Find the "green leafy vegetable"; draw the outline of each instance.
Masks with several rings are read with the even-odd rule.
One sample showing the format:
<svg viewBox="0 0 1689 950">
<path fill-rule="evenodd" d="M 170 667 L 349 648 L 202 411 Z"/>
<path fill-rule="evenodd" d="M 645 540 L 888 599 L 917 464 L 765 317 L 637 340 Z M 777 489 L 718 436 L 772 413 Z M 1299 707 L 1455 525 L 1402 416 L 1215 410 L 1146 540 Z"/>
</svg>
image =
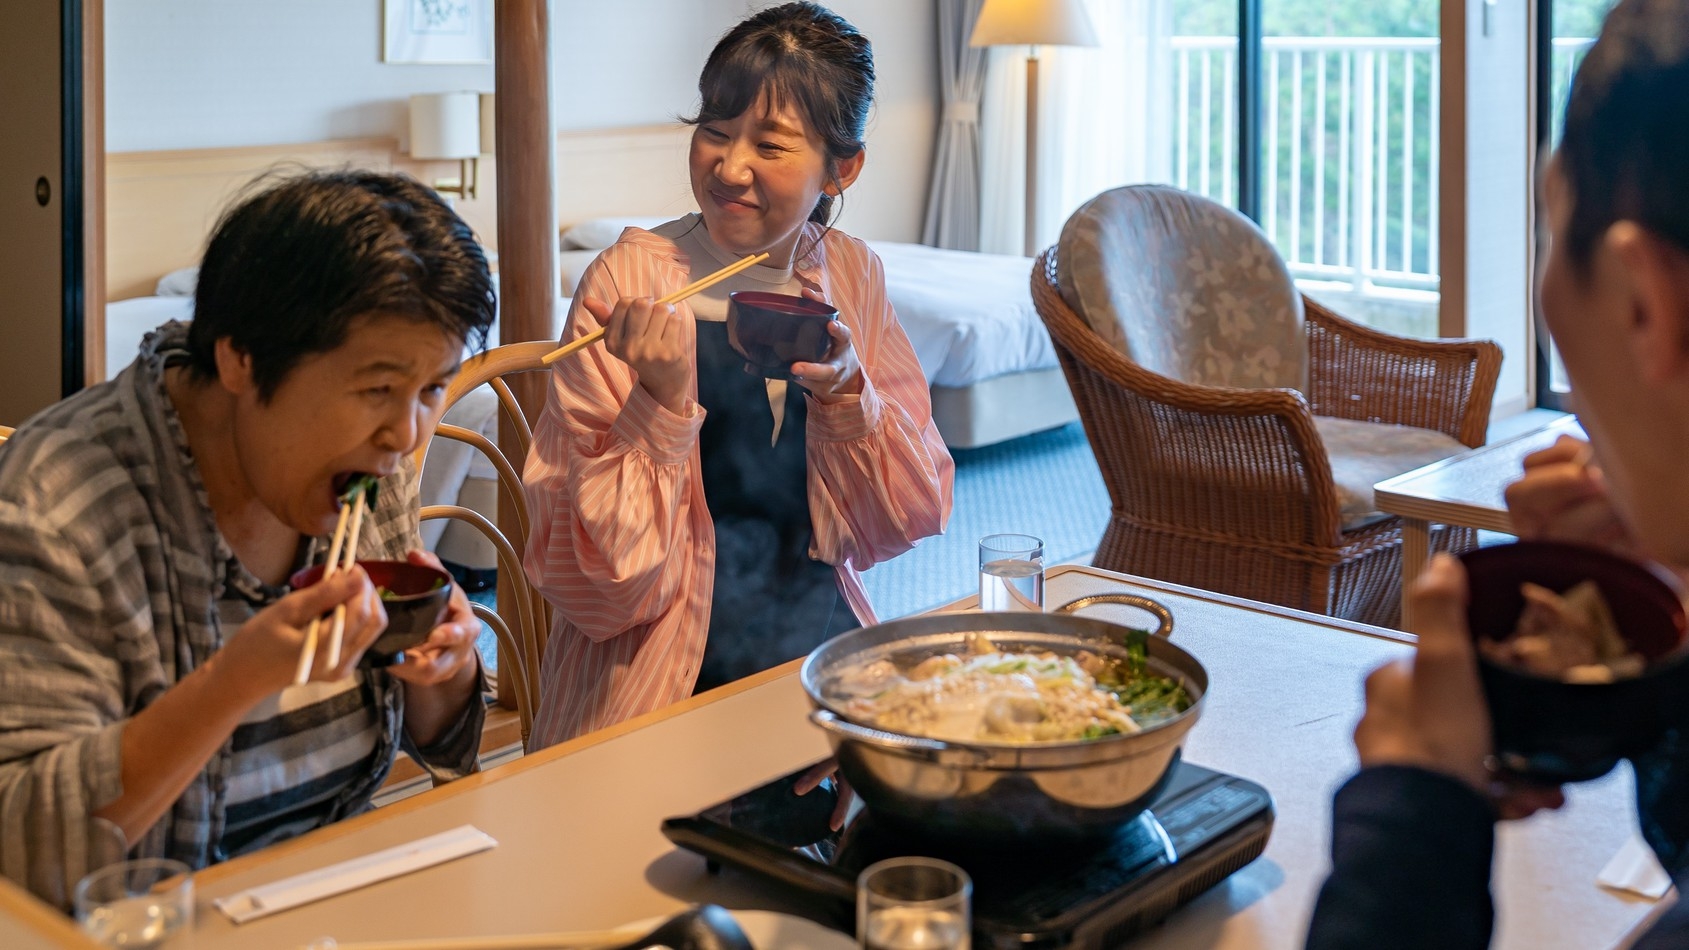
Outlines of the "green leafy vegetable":
<svg viewBox="0 0 1689 950">
<path fill-rule="evenodd" d="M 1131 630 L 1126 639 L 1127 658 L 1106 661 L 1103 668 L 1096 676 L 1098 685 L 1114 694 L 1123 705 L 1129 708 L 1133 720 L 1146 728 L 1174 718 L 1192 705 L 1193 700 L 1182 684 L 1169 677 L 1151 671 L 1148 664 L 1148 640 L 1151 635 L 1148 631 Z"/>
<path fill-rule="evenodd" d="M 379 482 L 376 476 L 367 473 L 358 475 L 350 481 L 340 497 L 344 503 L 352 503 L 361 492 L 364 496 L 366 507 L 374 506 L 376 500 Z"/>
</svg>

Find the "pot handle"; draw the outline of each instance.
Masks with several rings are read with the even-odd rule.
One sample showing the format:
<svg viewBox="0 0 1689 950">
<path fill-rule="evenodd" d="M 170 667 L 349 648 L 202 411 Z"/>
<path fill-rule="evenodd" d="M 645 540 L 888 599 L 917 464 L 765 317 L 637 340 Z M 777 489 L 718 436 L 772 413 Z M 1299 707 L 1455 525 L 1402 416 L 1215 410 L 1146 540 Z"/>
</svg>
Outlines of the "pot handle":
<svg viewBox="0 0 1689 950">
<path fill-rule="evenodd" d="M 932 761 L 955 759 L 973 760 L 977 756 L 969 750 L 938 740 L 900 734 L 863 726 L 851 722 L 826 709 L 814 709 L 809 715 L 810 721 L 819 728 L 840 738 L 863 742 L 882 748 L 889 747 L 897 751 L 915 754 Z"/>
<path fill-rule="evenodd" d="M 1105 603 L 1120 604 L 1139 608 L 1156 616 L 1159 624 L 1153 635 L 1169 638 L 1175 624 L 1171 610 L 1156 600 L 1134 594 L 1120 593 L 1101 593 L 1078 598 L 1054 609 L 1054 613 L 1073 613 L 1092 606 Z"/>
</svg>

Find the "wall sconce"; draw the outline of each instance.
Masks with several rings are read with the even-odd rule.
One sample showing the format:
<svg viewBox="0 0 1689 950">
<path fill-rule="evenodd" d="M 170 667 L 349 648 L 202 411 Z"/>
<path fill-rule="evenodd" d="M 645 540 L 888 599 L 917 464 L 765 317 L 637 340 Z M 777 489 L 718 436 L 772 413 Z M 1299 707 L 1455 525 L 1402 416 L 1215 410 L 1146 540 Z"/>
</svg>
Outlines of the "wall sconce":
<svg viewBox="0 0 1689 950">
<path fill-rule="evenodd" d="M 476 91 L 413 95 L 410 100 L 410 156 L 419 160 L 457 160 L 460 164 L 460 177 L 455 180 L 436 180 L 431 186 L 439 193 L 456 195 L 473 201 L 478 195 L 478 162 L 482 149 L 483 125 L 481 111 L 482 96 Z"/>
</svg>

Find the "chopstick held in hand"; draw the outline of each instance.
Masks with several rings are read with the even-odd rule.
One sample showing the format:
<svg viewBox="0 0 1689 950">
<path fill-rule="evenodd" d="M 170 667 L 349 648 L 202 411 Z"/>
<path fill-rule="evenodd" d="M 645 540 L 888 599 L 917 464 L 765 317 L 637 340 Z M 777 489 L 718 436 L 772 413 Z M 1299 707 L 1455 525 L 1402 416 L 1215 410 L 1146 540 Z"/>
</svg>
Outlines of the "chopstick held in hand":
<svg viewBox="0 0 1689 950">
<path fill-rule="evenodd" d="M 768 258 L 768 252 L 761 252 L 743 258 L 674 292 L 659 299 L 656 303 L 673 305 Z M 603 337 L 605 330 L 602 328 L 556 349 L 542 357 L 542 363 L 548 366 L 596 342 Z"/>
<path fill-rule="evenodd" d="M 350 530 L 340 563 L 340 571 L 350 570 L 356 561 L 356 554 L 361 525 L 367 510 L 366 500 L 370 490 L 366 484 L 355 489 L 356 495 L 351 516 Z M 328 643 L 328 664 L 332 667 L 338 665 L 340 661 L 346 614 L 346 607 L 344 603 L 336 605 Z M 335 563 L 332 550 L 329 564 Z M 325 578 L 329 569 L 325 568 Z"/>
<path fill-rule="evenodd" d="M 365 507 L 365 498 L 373 489 L 374 479 L 367 475 L 354 481 L 343 500 L 321 581 L 325 581 L 338 569 L 343 548 L 347 549 L 347 568 L 355 561 L 356 540 Z M 315 659 L 321 621 L 320 617 L 311 621 L 304 639 L 293 685 L 303 685 L 308 682 Z M 331 664 L 338 663 L 339 641 L 343 633 L 344 605 L 339 605 L 335 612 L 336 623 L 331 629 Z M 356 522 L 353 526 L 353 540 L 350 546 L 344 545 L 349 517 L 355 514 Z"/>
</svg>

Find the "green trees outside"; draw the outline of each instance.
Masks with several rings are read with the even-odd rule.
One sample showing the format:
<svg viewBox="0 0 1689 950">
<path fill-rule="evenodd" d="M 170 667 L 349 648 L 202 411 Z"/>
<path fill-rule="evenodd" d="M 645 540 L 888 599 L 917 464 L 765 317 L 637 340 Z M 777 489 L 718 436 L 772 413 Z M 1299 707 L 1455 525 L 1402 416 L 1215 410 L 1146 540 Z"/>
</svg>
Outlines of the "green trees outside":
<svg viewBox="0 0 1689 950">
<path fill-rule="evenodd" d="M 1275 150 L 1262 164 L 1270 176 L 1262 218 L 1272 238 L 1291 262 L 1352 268 L 1364 260 L 1372 272 L 1389 271 L 1381 280 L 1402 287 L 1434 288 L 1435 252 L 1436 156 L 1433 151 L 1437 81 L 1435 43 L 1370 49 L 1364 38 L 1436 38 L 1440 32 L 1438 0 L 1368 0 L 1359 3 L 1324 0 L 1263 0 L 1263 32 L 1268 41 L 1263 95 L 1268 110 L 1262 144 Z M 1219 62 L 1236 52 L 1231 50 L 1192 51 L 1174 80 L 1184 88 L 1186 138 L 1174 157 L 1176 176 L 1181 158 L 1187 186 L 1196 189 L 1206 167 L 1210 197 L 1222 198 L 1220 183 L 1235 173 L 1235 156 L 1223 153 L 1226 141 L 1219 102 L 1231 94 Z M 1172 0 L 1174 37 L 1236 37 L 1237 0 Z M 1591 38 L 1614 0 L 1553 0 L 1555 37 Z M 1564 42 L 1555 48 L 1552 93 L 1557 113 L 1583 46 Z M 1293 42 L 1273 43 L 1274 38 L 1356 38 L 1351 50 L 1297 49 Z M 1201 119 L 1194 103 L 1210 101 L 1208 149 L 1193 134 Z M 1356 234 L 1363 205 L 1371 233 Z M 1212 58 L 1206 71 L 1197 69 L 1203 56 Z M 1361 122 L 1363 88 L 1370 97 Z M 1362 163 L 1371 190 L 1362 190 Z M 1200 95 L 1202 80 L 1208 81 L 1207 97 Z M 1371 127 L 1363 147 L 1359 135 Z"/>
<path fill-rule="evenodd" d="M 1429 37 L 1438 35 L 1439 5 L 1435 0 L 1366 0 L 1362 2 L 1335 3 L 1330 0 L 1263 0 L 1263 31 L 1266 36 L 1356 36 Z M 1173 0 L 1174 35 L 1235 35 L 1237 23 L 1237 0 Z M 1612 0 L 1553 0 L 1556 36 L 1593 37 Z"/>
</svg>

